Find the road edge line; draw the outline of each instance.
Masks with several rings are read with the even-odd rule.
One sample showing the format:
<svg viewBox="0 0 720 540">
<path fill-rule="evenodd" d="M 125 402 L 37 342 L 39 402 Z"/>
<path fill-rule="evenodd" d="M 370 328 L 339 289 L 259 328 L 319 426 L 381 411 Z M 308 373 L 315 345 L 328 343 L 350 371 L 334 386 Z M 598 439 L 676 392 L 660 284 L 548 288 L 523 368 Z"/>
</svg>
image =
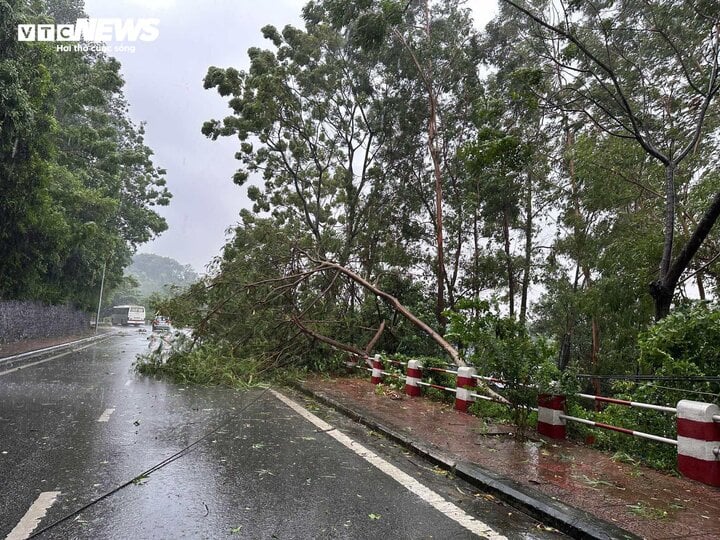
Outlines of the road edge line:
<svg viewBox="0 0 720 540">
<path fill-rule="evenodd" d="M 279 400 L 309 422 L 382 472 L 404 488 L 465 529 L 488 540 L 507 540 L 507 537 L 499 533 L 491 526 L 466 512 L 461 508 L 383 458 L 363 445 L 309 411 L 301 405 L 279 392 L 270 389 L 271 393 Z"/>
<path fill-rule="evenodd" d="M 305 387 L 299 382 L 291 385 L 297 390 L 336 410 L 351 419 L 384 435 L 419 455 L 442 467 L 455 472 L 457 476 L 481 489 L 489 491 L 516 508 L 572 537 L 599 540 L 640 540 L 641 537 L 584 510 L 570 506 L 558 500 L 474 464 L 454 459 L 433 446 L 419 442 L 375 420 L 357 412 L 328 396 Z"/>
</svg>

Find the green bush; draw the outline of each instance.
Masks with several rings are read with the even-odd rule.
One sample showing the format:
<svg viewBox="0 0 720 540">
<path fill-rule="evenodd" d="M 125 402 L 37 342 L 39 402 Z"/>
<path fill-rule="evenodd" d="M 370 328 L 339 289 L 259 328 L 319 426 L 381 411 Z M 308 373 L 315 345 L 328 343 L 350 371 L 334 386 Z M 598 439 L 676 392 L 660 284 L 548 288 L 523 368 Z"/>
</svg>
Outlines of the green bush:
<svg viewBox="0 0 720 540">
<path fill-rule="evenodd" d="M 561 384 L 561 374 L 555 363 L 556 349 L 553 343 L 540 336 L 531 336 L 525 325 L 510 317 L 499 316 L 487 301 L 473 301 L 458 304 L 457 311 L 447 313 L 450 322 L 447 337 L 458 344 L 466 353 L 466 361 L 477 367 L 480 374 L 495 377 L 505 381 L 501 393 L 510 403 L 511 417 L 522 434 L 529 425 L 531 408 L 536 406 L 538 392 L 559 392 Z"/>
<path fill-rule="evenodd" d="M 632 381 L 617 381 L 612 386 L 612 395 L 618 398 L 638 402 L 675 407 L 680 399 L 690 399 L 720 404 L 719 388 L 717 383 L 689 381 L 685 378 L 720 374 L 720 312 L 712 304 L 701 302 L 681 308 L 639 335 L 640 365 L 643 374 L 661 377 L 678 377 L 674 380 Z M 607 406 L 596 412 L 589 411 L 585 400 L 571 400 L 569 404 L 570 415 L 591 419 L 605 423 L 672 439 L 676 439 L 676 420 L 673 414 L 614 405 Z M 598 447 L 616 452 L 636 462 L 665 470 L 673 470 L 676 466 L 676 450 L 674 446 L 650 441 L 608 431 L 590 428 L 570 423 L 570 433 L 582 437 L 592 434 Z"/>
</svg>

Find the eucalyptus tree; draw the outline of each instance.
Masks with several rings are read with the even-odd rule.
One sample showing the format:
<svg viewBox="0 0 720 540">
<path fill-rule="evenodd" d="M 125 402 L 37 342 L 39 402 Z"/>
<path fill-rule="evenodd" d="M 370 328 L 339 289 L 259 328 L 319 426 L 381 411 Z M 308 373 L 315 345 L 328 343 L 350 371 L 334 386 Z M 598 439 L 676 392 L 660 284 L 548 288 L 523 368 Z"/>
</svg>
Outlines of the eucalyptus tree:
<svg viewBox="0 0 720 540">
<path fill-rule="evenodd" d="M 461 188 L 464 171 L 457 159 L 457 151 L 472 131 L 472 101 L 479 85 L 477 70 L 479 55 L 477 35 L 464 2 L 456 0 L 405 2 L 395 1 L 344 3 L 327 0 L 311 3 L 313 9 L 325 14 L 335 27 L 343 31 L 357 48 L 377 58 L 379 74 L 388 90 L 385 112 L 390 121 L 393 135 L 382 150 L 382 159 L 393 175 L 400 179 L 406 205 L 417 215 L 415 228 L 434 249 L 435 257 L 431 262 L 435 280 L 435 315 L 441 329 L 446 322 L 443 313 L 449 301 L 451 307 L 455 302 L 464 248 L 467 241 L 466 218 Z"/>
<path fill-rule="evenodd" d="M 243 185 L 252 173 L 260 173 L 264 181 L 263 187 L 252 183 L 247 192 L 255 204 L 255 210 L 270 212 L 279 223 L 295 223 L 312 235 L 319 253 L 346 265 L 357 248 L 358 238 L 373 213 L 383 213 L 382 207 L 391 197 L 390 180 L 379 166 L 376 156 L 385 139 L 382 111 L 383 90 L 376 85 L 373 67 L 352 51 L 346 38 L 314 15 L 309 6 L 304 11 L 307 23 L 304 30 L 289 26 L 280 31 L 271 26 L 263 27 L 263 35 L 272 43 L 272 49 L 249 49 L 250 67 L 247 71 L 209 67 L 204 88 L 216 88 L 221 96 L 228 96 L 233 113 L 222 121 L 212 120 L 204 124 L 203 133 L 212 138 L 234 135 L 240 139 L 240 150 L 236 155 L 243 165 L 233 178 L 237 184 Z"/>
<path fill-rule="evenodd" d="M 527 318 L 531 283 L 537 279 L 538 256 L 542 248 L 538 244 L 538 233 L 552 225 L 549 215 L 558 210 L 558 202 L 548 181 L 556 155 L 552 150 L 557 136 L 557 119 L 544 103 L 552 87 L 547 72 L 547 62 L 533 41 L 531 31 L 523 18 L 506 6 L 500 5 L 499 13 L 486 27 L 480 42 L 480 57 L 488 72 L 481 91 L 476 93 L 473 121 L 476 131 L 475 137 L 463 147 L 461 154 L 472 175 L 467 181 L 466 196 L 473 205 L 473 242 L 472 271 L 469 277 L 476 297 L 479 293 L 481 284 L 507 289 L 508 311 L 524 322 Z M 489 252 L 483 256 L 480 246 L 483 235 L 487 236 Z M 518 311 L 515 297 L 519 294 L 520 298 Z M 481 273 L 486 274 L 484 280 L 479 279 Z"/>
<path fill-rule="evenodd" d="M 720 190 L 705 203 L 702 217 L 691 228 L 685 242 L 676 242 L 677 196 L 680 170 L 716 128 L 716 95 L 720 91 L 719 38 L 720 8 L 713 2 L 636 2 L 628 0 L 591 1 L 552 5 L 544 11 L 538 10 L 529 2 L 502 0 L 523 14 L 533 26 L 538 41 L 544 45 L 547 57 L 567 81 L 552 99 L 560 110 L 581 115 L 604 135 L 634 142 L 651 158 L 662 166 L 664 175 L 663 241 L 657 274 L 650 284 L 657 320 L 667 315 L 678 283 L 720 214 Z"/>
</svg>

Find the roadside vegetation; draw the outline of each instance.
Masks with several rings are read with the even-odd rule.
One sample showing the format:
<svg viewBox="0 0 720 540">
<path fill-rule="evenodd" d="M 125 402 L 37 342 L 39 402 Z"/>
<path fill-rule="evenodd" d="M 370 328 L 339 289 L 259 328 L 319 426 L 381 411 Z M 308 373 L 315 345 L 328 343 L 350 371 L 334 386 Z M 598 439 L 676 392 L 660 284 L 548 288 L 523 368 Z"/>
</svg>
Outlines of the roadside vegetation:
<svg viewBox="0 0 720 540">
<path fill-rule="evenodd" d="M 2 0 L 0 10 L 0 300 L 34 300 L 57 305 L 68 303 L 92 313 L 96 307 L 103 274 L 105 292 L 123 285 L 123 272 L 136 248 L 168 227 L 155 208 L 168 204 L 171 196 L 166 186 L 165 171 L 153 164 L 151 149 L 144 143 L 144 127 L 130 121 L 118 60 L 96 51 L 57 51 L 55 41 L 18 41 L 18 24 L 73 23 L 84 16 L 82 2 L 75 0 Z"/>
</svg>

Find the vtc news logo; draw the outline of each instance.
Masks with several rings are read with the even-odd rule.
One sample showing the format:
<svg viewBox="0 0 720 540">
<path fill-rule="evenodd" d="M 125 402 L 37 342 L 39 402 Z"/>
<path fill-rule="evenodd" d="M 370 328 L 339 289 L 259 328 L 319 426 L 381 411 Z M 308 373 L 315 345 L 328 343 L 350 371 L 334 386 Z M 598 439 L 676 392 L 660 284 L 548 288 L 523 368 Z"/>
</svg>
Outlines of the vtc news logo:
<svg viewBox="0 0 720 540">
<path fill-rule="evenodd" d="M 133 42 L 138 40 L 148 42 L 156 40 L 159 35 L 159 19 L 153 18 L 137 19 L 105 18 L 85 18 L 77 20 L 75 24 L 18 24 L 18 41 L 43 41 L 60 42 L 79 41 L 83 40 L 91 42 L 129 41 Z"/>
</svg>

